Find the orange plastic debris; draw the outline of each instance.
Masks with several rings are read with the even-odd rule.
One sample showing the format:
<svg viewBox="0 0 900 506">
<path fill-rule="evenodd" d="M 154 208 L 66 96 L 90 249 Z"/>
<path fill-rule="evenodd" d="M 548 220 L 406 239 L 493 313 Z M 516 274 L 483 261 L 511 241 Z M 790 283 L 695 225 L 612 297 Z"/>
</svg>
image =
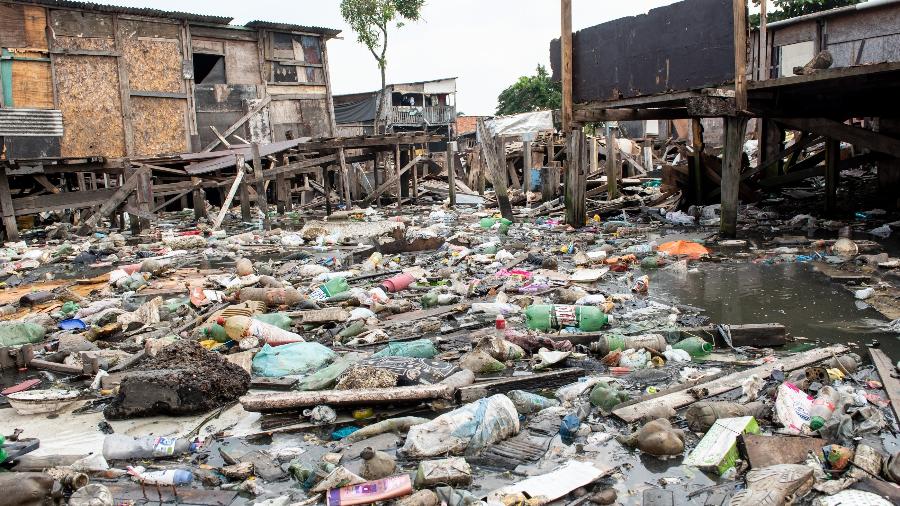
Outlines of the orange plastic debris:
<svg viewBox="0 0 900 506">
<path fill-rule="evenodd" d="M 673 256 L 688 256 L 689 258 L 696 259 L 709 254 L 709 250 L 700 244 L 695 242 L 680 240 L 664 243 L 658 247 L 658 251 L 667 253 Z"/>
</svg>

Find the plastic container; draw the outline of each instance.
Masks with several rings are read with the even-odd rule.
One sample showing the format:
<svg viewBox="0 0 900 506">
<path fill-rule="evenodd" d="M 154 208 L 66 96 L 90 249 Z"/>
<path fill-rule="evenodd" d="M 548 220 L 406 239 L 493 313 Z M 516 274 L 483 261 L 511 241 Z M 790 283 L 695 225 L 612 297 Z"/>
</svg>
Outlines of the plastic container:
<svg viewBox="0 0 900 506">
<path fill-rule="evenodd" d="M 187 470 L 177 469 L 158 471 L 145 471 L 143 467 L 129 467 L 127 469 L 129 474 L 136 478 L 145 485 L 163 485 L 170 486 L 187 485 L 193 482 L 193 472 Z"/>
<path fill-rule="evenodd" d="M 325 283 L 317 287 L 310 292 L 310 298 L 316 301 L 323 301 L 338 294 L 349 290 L 349 286 L 345 278 L 341 277 L 337 277 L 329 280 Z"/>
<path fill-rule="evenodd" d="M 185 438 L 142 437 L 136 438 L 121 434 L 110 434 L 105 437 L 103 444 L 103 456 L 108 460 L 122 460 L 153 459 L 174 457 L 186 453 L 196 452 L 200 445 L 196 442 Z"/>
<path fill-rule="evenodd" d="M 824 426 L 827 421 L 831 418 L 840 400 L 840 393 L 831 386 L 824 386 L 813 401 L 810 410 L 810 421 L 809 425 L 812 430 L 818 430 Z"/>
<path fill-rule="evenodd" d="M 581 330 L 587 332 L 598 331 L 612 321 L 612 317 L 607 315 L 599 308 L 591 306 L 559 305 L 531 305 L 525 309 L 526 324 L 529 329 L 540 330 L 562 329 L 568 327 L 577 327 Z"/>
<path fill-rule="evenodd" d="M 662 352 L 666 350 L 667 343 L 665 337 L 659 334 L 649 334 L 634 336 L 625 336 L 614 334 L 610 334 L 600 338 L 600 340 L 590 344 L 591 351 L 600 354 L 605 355 L 612 351 L 631 349 L 638 349 L 642 348 Z"/>
<path fill-rule="evenodd" d="M 220 319 L 218 323 L 224 327 L 227 334 L 230 338 L 236 341 L 240 341 L 247 338 L 254 338 L 271 346 L 277 346 L 291 343 L 304 342 L 303 337 L 298 334 L 288 331 L 267 323 L 245 316 L 237 315 L 226 319 Z"/>
<path fill-rule="evenodd" d="M 574 441 L 583 419 L 587 417 L 591 409 L 590 404 L 583 404 L 564 417 L 560 426 L 559 432 L 562 442 L 567 445 L 571 445 Z"/>
<path fill-rule="evenodd" d="M 326 496 L 326 506 L 350 506 L 364 504 L 370 504 L 409 495 L 413 492 L 412 482 L 408 474 L 389 477 L 356 485 L 351 485 L 340 488 L 329 489 Z"/>
<path fill-rule="evenodd" d="M 713 349 L 713 345 L 699 337 L 693 336 L 680 341 L 671 347 L 674 349 L 680 349 L 688 352 L 692 358 L 702 357 L 710 354 Z"/>
<path fill-rule="evenodd" d="M 411 283 L 415 281 L 415 277 L 413 275 L 406 273 L 402 273 L 398 275 L 383 281 L 381 286 L 387 293 L 395 293 L 406 289 Z"/>
</svg>

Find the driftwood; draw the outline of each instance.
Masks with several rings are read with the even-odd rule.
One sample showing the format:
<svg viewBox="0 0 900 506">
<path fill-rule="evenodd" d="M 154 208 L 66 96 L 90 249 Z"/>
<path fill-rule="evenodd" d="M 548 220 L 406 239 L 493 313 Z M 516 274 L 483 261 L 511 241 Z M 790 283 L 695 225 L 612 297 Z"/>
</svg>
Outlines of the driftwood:
<svg viewBox="0 0 900 506">
<path fill-rule="evenodd" d="M 666 406 L 676 409 L 686 406 L 706 397 L 718 395 L 740 387 L 742 381 L 753 375 L 763 378 L 769 376 L 774 370 L 779 369 L 788 372 L 848 351 L 844 345 L 837 345 L 813 350 L 780 359 L 751 369 L 740 371 L 718 379 L 697 385 L 689 390 L 675 392 L 671 394 L 647 400 L 612 411 L 614 415 L 627 422 L 631 423 L 640 420 L 650 410 L 658 406 Z"/>
<path fill-rule="evenodd" d="M 474 374 L 470 371 L 464 370 L 451 376 L 439 384 L 397 387 L 348 390 L 332 390 L 276 393 L 248 395 L 240 398 L 240 402 L 245 410 L 256 412 L 285 411 L 325 404 L 335 406 L 369 405 L 435 399 L 452 399 L 459 388 L 474 383 Z"/>
<path fill-rule="evenodd" d="M 889 399 L 891 407 L 897 419 L 900 419 L 900 407 L 897 406 L 900 404 L 900 381 L 892 374 L 895 369 L 894 365 L 883 351 L 876 349 L 870 348 L 869 352 L 880 378 Z"/>
</svg>

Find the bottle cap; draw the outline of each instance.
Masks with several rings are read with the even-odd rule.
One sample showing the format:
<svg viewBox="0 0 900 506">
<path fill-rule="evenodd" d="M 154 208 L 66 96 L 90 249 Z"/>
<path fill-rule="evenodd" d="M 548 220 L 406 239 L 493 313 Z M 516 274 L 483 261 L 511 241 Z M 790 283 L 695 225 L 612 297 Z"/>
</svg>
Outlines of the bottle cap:
<svg viewBox="0 0 900 506">
<path fill-rule="evenodd" d="M 504 330 L 506 327 L 506 321 L 503 315 L 499 314 L 496 316 L 495 323 L 495 328 L 498 330 Z"/>
<path fill-rule="evenodd" d="M 815 416 L 811 418 L 810 423 L 810 428 L 813 430 L 818 430 L 822 427 L 824 426 L 825 421 L 822 417 L 816 416 Z"/>
<path fill-rule="evenodd" d="M 217 318 L 217 322 L 220 326 L 224 326 L 225 324 L 226 319 L 222 316 L 221 316 Z"/>
</svg>

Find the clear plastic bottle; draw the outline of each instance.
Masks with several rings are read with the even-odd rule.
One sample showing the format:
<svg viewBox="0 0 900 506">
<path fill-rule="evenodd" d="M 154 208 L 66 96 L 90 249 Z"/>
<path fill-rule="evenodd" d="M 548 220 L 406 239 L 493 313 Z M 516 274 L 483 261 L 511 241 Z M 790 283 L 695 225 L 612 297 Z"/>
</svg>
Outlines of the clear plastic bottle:
<svg viewBox="0 0 900 506">
<path fill-rule="evenodd" d="M 136 438 L 121 434 L 111 434 L 105 437 L 103 445 L 103 456 L 108 460 L 119 460 L 165 458 L 196 451 L 200 447 L 198 442 L 182 438 L 169 438 L 148 436 Z"/>
<path fill-rule="evenodd" d="M 191 471 L 180 469 L 174 469 L 158 471 L 146 471 L 144 467 L 127 467 L 128 474 L 136 478 L 145 485 L 158 485 L 173 486 L 190 484 L 193 480 L 194 476 Z"/>
<path fill-rule="evenodd" d="M 840 400 L 840 393 L 831 386 L 825 386 L 819 390 L 819 393 L 813 401 L 810 410 L 810 428 L 813 430 L 818 430 L 831 418 Z"/>
<path fill-rule="evenodd" d="M 305 341 L 301 335 L 280 328 L 276 326 L 246 316 L 236 315 L 227 319 L 221 319 L 218 323 L 224 327 L 227 334 L 231 339 L 239 342 L 246 338 L 253 338 L 273 346 Z"/>
</svg>

